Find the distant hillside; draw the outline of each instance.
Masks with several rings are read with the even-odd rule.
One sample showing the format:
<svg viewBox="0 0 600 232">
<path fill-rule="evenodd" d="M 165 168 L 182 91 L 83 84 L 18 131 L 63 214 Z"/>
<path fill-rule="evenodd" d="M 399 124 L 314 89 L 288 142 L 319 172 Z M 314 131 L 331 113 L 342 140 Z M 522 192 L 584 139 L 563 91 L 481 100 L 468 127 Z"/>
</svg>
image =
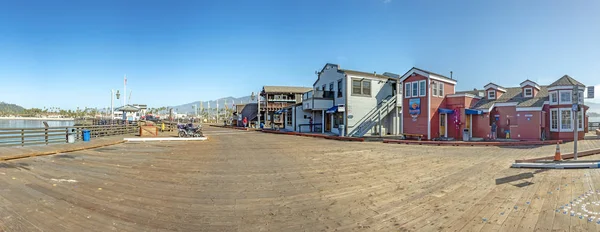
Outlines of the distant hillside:
<svg viewBox="0 0 600 232">
<path fill-rule="evenodd" d="M 588 111 L 589 112 L 591 112 L 600 113 L 600 103 L 585 102 L 585 106 L 586 105 L 590 107 Z"/>
<path fill-rule="evenodd" d="M 15 104 L 11 104 L 3 102 L 0 102 L 0 115 L 5 114 L 19 114 L 24 112 L 25 110 L 25 108 Z"/>
<path fill-rule="evenodd" d="M 197 101 L 181 105 L 171 107 L 179 111 L 177 112 L 179 113 L 194 112 L 193 105 L 198 105 L 196 106 L 200 107 L 201 103 L 203 108 L 206 109 L 210 106 L 210 108 L 216 108 L 217 106 L 217 100 L 219 104 L 219 108 L 224 108 L 226 102 L 228 106 L 226 107 L 231 108 L 234 103 L 237 104 L 242 104 L 249 103 L 250 101 L 250 96 L 246 96 L 244 97 L 236 98 L 232 97 L 228 97 L 222 98 L 216 100 L 206 101 L 202 101 L 204 102 Z"/>
</svg>

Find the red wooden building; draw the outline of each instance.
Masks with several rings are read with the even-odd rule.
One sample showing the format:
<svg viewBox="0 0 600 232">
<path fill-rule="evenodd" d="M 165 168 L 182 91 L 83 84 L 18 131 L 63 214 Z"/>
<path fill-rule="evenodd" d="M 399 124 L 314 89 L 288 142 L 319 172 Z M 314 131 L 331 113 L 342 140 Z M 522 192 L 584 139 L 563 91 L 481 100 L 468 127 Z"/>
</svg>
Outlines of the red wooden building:
<svg viewBox="0 0 600 232">
<path fill-rule="evenodd" d="M 583 139 L 587 124 L 587 120 L 584 116 L 588 107 L 584 105 L 583 97 L 584 85 L 572 78 L 566 75 L 546 87 L 529 80 L 525 80 L 517 87 L 504 87 L 493 83 L 489 83 L 481 89 L 475 89 L 471 91 L 455 91 L 456 80 L 442 75 L 416 68 L 412 68 L 400 78 L 403 88 L 402 133 L 413 134 L 420 134 L 430 140 L 446 138 L 463 139 L 463 133 L 466 128 L 469 138 L 477 138 L 488 139 L 492 138 L 492 123 L 496 122 L 497 128 L 495 137 L 522 140 L 535 140 L 550 139 L 573 140 L 574 135 L 573 128 L 577 127 L 579 139 Z M 572 107 L 573 103 L 573 94 L 579 94 L 579 111 L 577 115 L 577 126 L 574 122 Z"/>
</svg>

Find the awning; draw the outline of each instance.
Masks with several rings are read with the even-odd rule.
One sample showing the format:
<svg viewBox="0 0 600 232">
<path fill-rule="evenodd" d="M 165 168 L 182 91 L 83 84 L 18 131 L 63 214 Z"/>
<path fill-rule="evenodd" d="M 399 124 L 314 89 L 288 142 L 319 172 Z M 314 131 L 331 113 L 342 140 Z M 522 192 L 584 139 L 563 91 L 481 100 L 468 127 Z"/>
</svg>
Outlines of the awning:
<svg viewBox="0 0 600 232">
<path fill-rule="evenodd" d="M 453 114 L 454 112 L 454 110 L 442 108 L 439 108 L 438 111 L 440 113 L 449 114 Z"/>
<path fill-rule="evenodd" d="M 326 113 L 334 113 L 338 111 L 338 106 L 334 106 L 326 110 Z"/>
<path fill-rule="evenodd" d="M 483 111 L 482 110 L 470 109 L 465 109 L 465 114 L 468 115 L 479 115 L 483 114 Z"/>
<path fill-rule="evenodd" d="M 273 113 L 275 114 L 281 114 L 282 112 L 282 110 L 278 110 Z"/>
</svg>

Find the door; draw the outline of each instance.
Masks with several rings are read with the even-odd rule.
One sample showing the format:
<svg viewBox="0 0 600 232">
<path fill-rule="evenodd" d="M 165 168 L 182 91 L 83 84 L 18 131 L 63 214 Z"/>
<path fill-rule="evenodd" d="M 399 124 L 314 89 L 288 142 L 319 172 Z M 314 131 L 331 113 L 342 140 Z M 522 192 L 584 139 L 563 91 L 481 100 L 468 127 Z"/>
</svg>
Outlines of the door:
<svg viewBox="0 0 600 232">
<path fill-rule="evenodd" d="M 471 126 L 472 122 L 472 115 L 466 115 L 467 119 L 466 117 L 466 125 L 465 129 L 466 127 L 469 131 L 469 136 L 472 137 L 472 130 Z"/>
<path fill-rule="evenodd" d="M 446 137 L 446 122 L 447 114 L 440 114 L 440 123 L 439 130 L 440 137 Z"/>
<path fill-rule="evenodd" d="M 330 132 L 331 130 L 331 114 L 326 114 L 324 118 L 325 118 L 325 132 Z"/>
</svg>

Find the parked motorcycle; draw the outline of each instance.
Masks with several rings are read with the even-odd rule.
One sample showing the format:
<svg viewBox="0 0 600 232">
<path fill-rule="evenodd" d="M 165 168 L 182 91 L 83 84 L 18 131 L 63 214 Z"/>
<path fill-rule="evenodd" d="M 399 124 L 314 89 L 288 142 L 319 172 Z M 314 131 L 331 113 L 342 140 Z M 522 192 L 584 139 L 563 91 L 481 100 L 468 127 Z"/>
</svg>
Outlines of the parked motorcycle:
<svg viewBox="0 0 600 232">
<path fill-rule="evenodd" d="M 186 125 L 182 124 L 178 125 L 178 136 L 181 137 L 203 137 L 203 132 L 202 134 L 201 126 L 199 125 L 196 127 L 192 126 L 194 125 L 190 123 L 191 124 Z"/>
</svg>

